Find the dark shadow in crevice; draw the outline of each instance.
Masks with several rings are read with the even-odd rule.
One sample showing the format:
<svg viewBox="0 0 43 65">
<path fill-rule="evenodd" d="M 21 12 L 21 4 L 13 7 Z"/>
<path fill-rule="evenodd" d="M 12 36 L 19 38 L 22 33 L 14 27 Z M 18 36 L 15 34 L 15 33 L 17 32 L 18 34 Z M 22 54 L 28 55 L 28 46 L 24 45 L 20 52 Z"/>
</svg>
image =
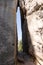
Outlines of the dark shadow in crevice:
<svg viewBox="0 0 43 65">
<path fill-rule="evenodd" d="M 29 31 L 27 22 L 26 17 L 26 10 L 24 8 L 25 12 L 24 14 L 23 9 L 20 8 L 21 18 L 21 23 L 22 33 L 22 37 L 23 49 L 23 53 L 25 53 L 31 57 L 29 58 L 32 58 L 35 63 L 36 56 L 35 58 L 35 55 L 34 46 L 32 44 L 30 33 Z"/>
</svg>

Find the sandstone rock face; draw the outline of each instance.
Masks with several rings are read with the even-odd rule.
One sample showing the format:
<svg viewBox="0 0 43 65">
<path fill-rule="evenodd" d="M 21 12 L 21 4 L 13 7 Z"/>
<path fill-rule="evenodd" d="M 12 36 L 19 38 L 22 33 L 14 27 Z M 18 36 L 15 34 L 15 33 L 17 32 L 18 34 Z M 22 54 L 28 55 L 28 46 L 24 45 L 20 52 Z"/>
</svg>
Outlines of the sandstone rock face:
<svg viewBox="0 0 43 65">
<path fill-rule="evenodd" d="M 27 21 L 26 22 L 27 22 L 27 26 L 25 26 L 25 28 L 24 28 L 24 26 L 23 27 L 24 29 L 26 29 L 26 27 L 28 27 L 27 33 L 26 33 L 26 31 L 24 30 L 24 31 L 22 31 L 23 32 L 23 36 L 24 36 L 24 41 L 26 41 L 26 38 L 28 40 L 28 45 L 29 45 L 28 50 L 30 54 L 33 55 L 34 54 L 37 60 L 36 65 L 43 65 L 43 0 L 22 0 L 21 5 L 20 5 L 22 9 L 25 8 L 26 11 L 26 19 Z M 30 44 L 29 37 L 31 38 L 31 44 Z M 26 34 L 28 34 L 27 37 L 25 37 L 26 36 Z M 27 45 L 24 43 L 25 46 Z M 24 23 L 24 25 L 26 24 Z M 29 35 L 30 34 L 30 36 Z M 27 48 L 25 47 L 25 48 Z M 25 32 L 24 31 L 25 31 Z M 28 33 L 29 33 L 29 34 Z"/>
<path fill-rule="evenodd" d="M 28 30 L 29 30 L 32 43 L 34 49 L 34 53 L 36 56 L 37 61 L 38 60 L 40 64 L 38 65 L 42 64 L 40 65 L 43 65 L 43 1 L 42 0 L 38 1 L 40 0 L 37 1 L 37 0 L 28 1 L 30 0 L 26 1 L 25 6 L 25 7 L 27 11 L 27 15 L 26 13 L 27 17 L 26 15 L 27 20 Z M 31 51 L 33 51 L 32 49 Z M 30 44 L 30 46 L 31 46 L 31 45 Z"/>
<path fill-rule="evenodd" d="M 0 65 L 13 65 L 15 60 L 17 59 L 13 59 L 16 57 L 16 12 L 17 0 L 0 0 Z"/>
</svg>

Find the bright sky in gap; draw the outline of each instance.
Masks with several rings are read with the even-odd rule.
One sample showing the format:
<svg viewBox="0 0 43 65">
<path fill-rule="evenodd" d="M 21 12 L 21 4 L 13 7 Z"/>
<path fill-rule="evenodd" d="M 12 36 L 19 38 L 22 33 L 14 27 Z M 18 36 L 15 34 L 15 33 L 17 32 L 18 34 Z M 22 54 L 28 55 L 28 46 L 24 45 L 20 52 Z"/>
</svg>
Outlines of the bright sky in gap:
<svg viewBox="0 0 43 65">
<path fill-rule="evenodd" d="M 16 15 L 17 27 L 18 39 L 19 40 L 23 39 L 22 38 L 21 26 L 21 22 L 20 15 L 20 8 L 18 6 L 17 14 Z"/>
</svg>

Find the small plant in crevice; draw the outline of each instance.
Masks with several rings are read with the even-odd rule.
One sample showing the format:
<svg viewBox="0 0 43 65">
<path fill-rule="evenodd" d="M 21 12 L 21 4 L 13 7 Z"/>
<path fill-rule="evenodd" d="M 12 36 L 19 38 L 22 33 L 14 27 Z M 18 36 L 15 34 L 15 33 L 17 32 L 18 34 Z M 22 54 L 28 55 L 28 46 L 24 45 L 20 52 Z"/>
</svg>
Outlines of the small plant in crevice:
<svg viewBox="0 0 43 65">
<path fill-rule="evenodd" d="M 18 51 L 21 52 L 23 51 L 22 40 L 18 41 Z"/>
</svg>

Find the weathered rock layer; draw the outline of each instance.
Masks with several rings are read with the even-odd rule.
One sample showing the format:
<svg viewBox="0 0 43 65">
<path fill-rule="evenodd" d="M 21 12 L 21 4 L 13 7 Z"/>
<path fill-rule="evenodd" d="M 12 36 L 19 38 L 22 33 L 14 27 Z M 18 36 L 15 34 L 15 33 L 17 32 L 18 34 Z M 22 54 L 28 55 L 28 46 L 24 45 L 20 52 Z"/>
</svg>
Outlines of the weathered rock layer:
<svg viewBox="0 0 43 65">
<path fill-rule="evenodd" d="M 24 22 L 22 19 L 23 24 L 22 28 L 23 36 L 23 42 L 24 52 L 25 52 L 28 53 L 26 52 L 30 53 L 30 54 L 35 56 L 37 60 L 36 65 L 38 65 L 39 62 L 39 64 L 40 65 L 40 64 L 43 65 L 43 0 L 21 0 L 23 1 L 20 0 L 21 4 L 20 6 L 22 10 L 24 13 L 23 16 L 24 14 Z M 23 19 L 22 16 L 21 18 Z M 24 11 L 24 10 L 25 10 L 26 11 Z M 22 12 L 21 11 L 21 13 L 22 13 Z M 27 48 L 28 48 L 28 49 L 27 50 Z"/>
</svg>

